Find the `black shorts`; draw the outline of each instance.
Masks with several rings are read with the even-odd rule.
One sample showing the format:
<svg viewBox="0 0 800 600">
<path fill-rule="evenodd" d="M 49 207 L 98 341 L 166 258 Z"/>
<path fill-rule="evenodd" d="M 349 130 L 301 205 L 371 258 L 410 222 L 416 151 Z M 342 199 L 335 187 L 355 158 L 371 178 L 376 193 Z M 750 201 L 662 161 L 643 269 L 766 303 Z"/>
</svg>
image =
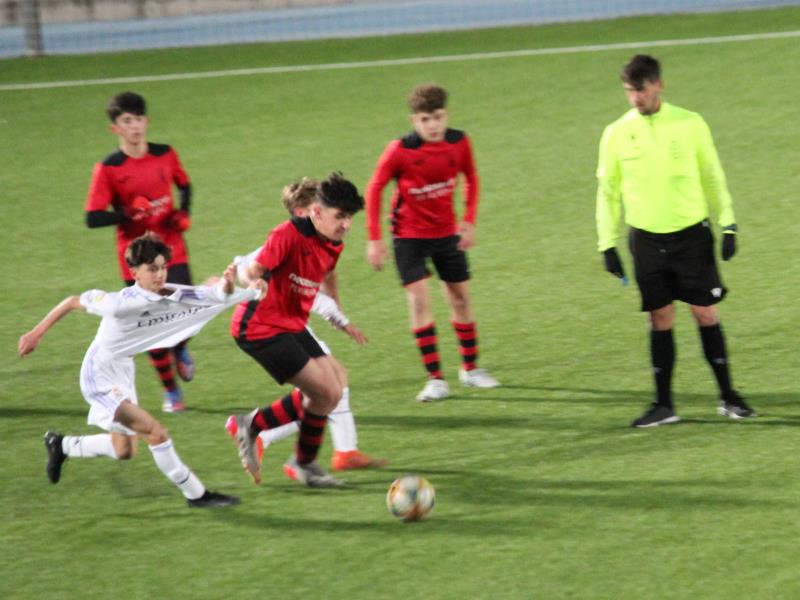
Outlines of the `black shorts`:
<svg viewBox="0 0 800 600">
<path fill-rule="evenodd" d="M 727 292 L 721 281 L 714 255 L 714 238 L 707 220 L 682 230 L 666 234 L 656 234 L 637 229 L 631 228 L 629 236 L 630 249 L 634 260 L 635 277 L 641 293 L 643 311 L 652 311 L 678 300 L 697 306 L 711 306 L 721 301 Z"/>
<path fill-rule="evenodd" d="M 169 267 L 166 281 L 169 283 L 175 283 L 185 285 L 192 285 L 192 281 L 189 266 L 187 263 L 181 263 Z M 126 285 L 129 286 L 133 285 L 136 280 L 124 280 Z"/>
<path fill-rule="evenodd" d="M 246 340 L 235 338 L 239 347 L 251 356 L 281 385 L 296 374 L 313 358 L 318 358 L 326 354 L 317 341 L 308 331 L 308 329 L 298 333 L 283 333 L 269 338 L 256 340 Z"/>
<path fill-rule="evenodd" d="M 429 277 L 431 273 L 426 266 L 427 258 L 431 259 L 442 282 L 459 283 L 470 279 L 466 253 L 457 248 L 459 236 L 447 236 L 449 237 L 428 239 L 418 238 L 393 238 L 395 260 L 401 280 L 404 286 Z"/>
</svg>

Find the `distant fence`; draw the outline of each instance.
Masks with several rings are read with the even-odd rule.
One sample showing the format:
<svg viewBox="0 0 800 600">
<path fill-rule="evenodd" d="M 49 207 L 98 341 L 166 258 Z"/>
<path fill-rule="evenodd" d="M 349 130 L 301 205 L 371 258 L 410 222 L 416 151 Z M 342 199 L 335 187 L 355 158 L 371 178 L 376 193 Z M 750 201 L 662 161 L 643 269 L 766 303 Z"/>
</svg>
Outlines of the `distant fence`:
<svg viewBox="0 0 800 600">
<path fill-rule="evenodd" d="M 0 0 L 0 57 L 49 54 L 75 54 L 140 49 L 342 37 L 351 37 L 601 19 L 638 15 L 722 11 L 800 5 L 800 0 L 35 0 L 34 0 Z"/>
</svg>

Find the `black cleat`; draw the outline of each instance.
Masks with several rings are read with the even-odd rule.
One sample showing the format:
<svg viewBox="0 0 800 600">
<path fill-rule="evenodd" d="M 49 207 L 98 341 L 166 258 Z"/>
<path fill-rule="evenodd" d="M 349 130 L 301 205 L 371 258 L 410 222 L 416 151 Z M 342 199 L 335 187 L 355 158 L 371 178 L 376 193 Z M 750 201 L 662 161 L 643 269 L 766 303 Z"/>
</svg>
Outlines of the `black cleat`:
<svg viewBox="0 0 800 600">
<path fill-rule="evenodd" d="M 681 420 L 674 412 L 673 408 L 655 403 L 653 403 L 647 411 L 640 417 L 631 423 L 631 427 L 638 428 L 642 428 L 653 427 L 668 424 L 676 423 Z"/>
<path fill-rule="evenodd" d="M 187 499 L 187 503 L 190 508 L 200 508 L 223 507 L 237 505 L 240 503 L 240 498 L 233 496 L 218 493 L 206 490 L 201 497 L 194 499 Z"/>
<path fill-rule="evenodd" d="M 46 467 L 47 475 L 51 483 L 55 484 L 59 482 L 63 463 L 69 457 L 63 452 L 62 445 L 62 441 L 64 436 L 55 432 L 49 431 L 44 434 L 44 442 L 48 455 L 48 461 Z"/>
<path fill-rule="evenodd" d="M 757 413 L 753 410 L 734 389 L 729 395 L 721 399 L 717 411 L 720 416 L 727 416 L 732 419 L 740 419 L 756 417 Z"/>
</svg>

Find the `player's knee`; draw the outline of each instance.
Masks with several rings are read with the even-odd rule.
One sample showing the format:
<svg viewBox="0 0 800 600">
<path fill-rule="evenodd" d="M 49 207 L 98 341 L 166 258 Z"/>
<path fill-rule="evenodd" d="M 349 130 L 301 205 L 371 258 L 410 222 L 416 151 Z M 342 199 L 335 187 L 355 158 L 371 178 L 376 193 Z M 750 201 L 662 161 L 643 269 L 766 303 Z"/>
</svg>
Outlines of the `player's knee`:
<svg viewBox="0 0 800 600">
<path fill-rule="evenodd" d="M 717 324 L 718 320 L 716 312 L 712 307 L 707 307 L 699 308 L 695 307 L 692 311 L 693 316 L 698 325 L 702 327 L 709 327 Z"/>
<path fill-rule="evenodd" d="M 338 378 L 341 385 L 342 386 L 346 385 L 347 379 L 347 370 L 342 364 L 335 360 L 334 364 L 334 368 Z"/>
<path fill-rule="evenodd" d="M 324 401 L 329 412 L 333 410 L 336 406 L 341 398 L 343 387 L 337 383 L 333 383 L 326 388 Z"/>
<path fill-rule="evenodd" d="M 134 457 L 135 451 L 135 445 L 129 440 L 126 438 L 119 441 L 115 440 L 112 441 L 112 445 L 114 450 L 116 460 L 128 460 Z"/>
<path fill-rule="evenodd" d="M 132 459 L 134 455 L 134 451 L 131 446 L 127 446 L 123 448 L 115 448 L 116 456 L 117 460 L 128 460 Z"/>
<path fill-rule="evenodd" d="M 315 394 L 309 396 L 311 403 L 308 409 L 318 414 L 329 414 L 337 406 L 342 394 L 342 386 L 334 382 L 329 382 L 324 386 L 319 388 Z"/>
<path fill-rule="evenodd" d="M 167 430 L 164 426 L 157 422 L 155 422 L 148 436 L 148 442 L 151 446 L 160 444 L 166 442 L 169 438 L 169 434 Z"/>
</svg>

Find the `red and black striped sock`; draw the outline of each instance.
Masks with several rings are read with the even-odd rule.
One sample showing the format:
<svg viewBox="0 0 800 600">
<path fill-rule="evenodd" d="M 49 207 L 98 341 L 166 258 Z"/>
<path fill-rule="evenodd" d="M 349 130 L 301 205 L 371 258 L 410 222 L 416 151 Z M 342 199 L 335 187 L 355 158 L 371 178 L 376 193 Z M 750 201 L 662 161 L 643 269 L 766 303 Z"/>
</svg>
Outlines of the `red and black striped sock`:
<svg viewBox="0 0 800 600">
<path fill-rule="evenodd" d="M 430 323 L 429 325 L 413 330 L 417 346 L 420 350 L 423 364 L 428 372 L 429 378 L 443 379 L 440 363 L 440 359 L 437 347 L 437 337 L 434 323 Z"/>
<path fill-rule="evenodd" d="M 478 344 L 475 323 L 460 323 L 452 321 L 453 326 L 459 342 L 459 350 L 462 360 L 463 368 L 466 372 L 475 369 L 478 356 Z"/>
<path fill-rule="evenodd" d="M 319 415 L 305 411 L 301 419 L 298 439 L 296 449 L 297 460 L 300 465 L 304 465 L 313 462 L 317 457 L 323 438 L 324 428 L 327 421 L 327 416 Z"/>
<path fill-rule="evenodd" d="M 300 419 L 304 411 L 302 407 L 302 393 L 298 388 L 294 388 L 290 393 L 283 397 L 276 400 L 269 406 L 265 407 L 257 412 L 252 423 L 252 429 L 256 432 L 276 428 Z"/>
<path fill-rule="evenodd" d="M 178 388 L 175 381 L 172 362 L 172 358 L 169 349 L 155 349 L 148 352 L 151 363 L 157 371 L 158 375 L 163 386 L 168 391 L 174 391 Z"/>
</svg>

